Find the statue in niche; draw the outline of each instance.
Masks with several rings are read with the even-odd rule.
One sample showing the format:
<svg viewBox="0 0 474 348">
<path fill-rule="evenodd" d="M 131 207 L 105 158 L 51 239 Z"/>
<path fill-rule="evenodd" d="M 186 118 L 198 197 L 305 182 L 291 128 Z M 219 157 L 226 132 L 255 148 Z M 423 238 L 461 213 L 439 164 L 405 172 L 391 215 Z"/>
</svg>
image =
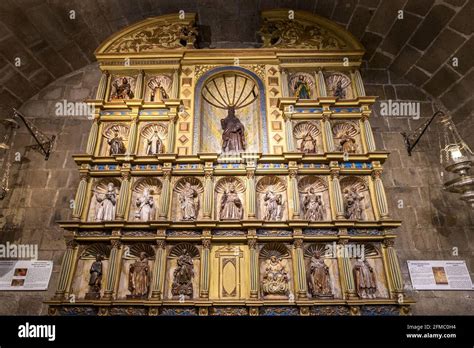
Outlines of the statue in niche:
<svg viewBox="0 0 474 348">
<path fill-rule="evenodd" d="M 356 153 L 357 149 L 357 145 L 355 140 L 351 135 L 350 137 L 349 131 L 347 131 L 341 136 L 340 141 L 340 146 L 341 150 L 345 153 L 351 154 L 352 153 Z"/>
<path fill-rule="evenodd" d="M 363 194 L 357 191 L 354 187 L 344 189 L 345 211 L 345 215 L 347 219 L 352 220 L 365 220 L 365 216 L 363 204 L 364 196 Z"/>
<path fill-rule="evenodd" d="M 163 143 L 159 136 L 158 131 L 154 129 L 153 135 L 148 139 L 147 140 L 147 146 L 146 151 L 147 155 L 154 155 L 159 154 L 163 152 Z"/>
<path fill-rule="evenodd" d="M 300 75 L 297 81 L 294 86 L 294 96 L 300 99 L 310 99 L 310 87 L 304 79 L 304 76 Z"/>
<path fill-rule="evenodd" d="M 102 266 L 103 255 L 99 254 L 96 256 L 96 260 L 92 264 L 90 270 L 90 276 L 88 286 L 89 284 L 89 292 L 85 294 L 86 299 L 100 299 L 100 291 L 102 286 L 103 264 Z"/>
<path fill-rule="evenodd" d="M 324 220 L 325 214 L 326 216 L 326 211 L 324 206 L 320 195 L 316 193 L 313 187 L 310 187 L 308 191 L 303 198 L 303 207 L 305 219 L 312 221 L 319 221 Z"/>
<path fill-rule="evenodd" d="M 304 137 L 301 142 L 300 149 L 298 149 L 302 152 L 307 153 L 316 153 L 317 151 L 317 144 L 316 139 L 313 139 L 312 135 L 309 133 L 307 133 Z"/>
<path fill-rule="evenodd" d="M 353 270 L 354 277 L 356 290 L 359 297 L 364 299 L 369 298 L 376 298 L 376 293 L 377 289 L 375 273 L 372 267 L 364 257 L 364 259 L 358 258 L 354 265 Z"/>
<path fill-rule="evenodd" d="M 133 92 L 131 89 L 131 85 L 126 77 L 122 77 L 120 85 L 116 79 L 112 85 L 114 89 L 113 92 L 111 96 L 111 99 L 132 99 L 134 96 Z"/>
<path fill-rule="evenodd" d="M 321 251 L 316 251 L 313 255 L 310 261 L 309 276 L 309 290 L 312 295 L 316 297 L 323 298 L 333 298 L 334 296 L 332 292 L 331 285 L 331 280 L 329 271 L 329 267 L 325 264 L 324 259 L 321 258 Z"/>
<path fill-rule="evenodd" d="M 125 154 L 126 150 L 126 148 L 122 138 L 119 134 L 119 133 L 118 129 L 114 129 L 114 137 L 110 139 L 107 141 L 109 146 L 109 154 L 110 156 L 114 155 Z"/>
<path fill-rule="evenodd" d="M 150 190 L 147 186 L 143 191 L 143 194 L 139 197 L 137 197 L 136 202 L 137 210 L 135 214 L 135 218 L 145 222 L 149 221 L 154 219 L 155 214 L 155 210 L 154 197 L 150 194 Z"/>
<path fill-rule="evenodd" d="M 221 199 L 220 212 L 220 220 L 243 219 L 243 206 L 234 185 L 232 183 L 226 190 L 223 195 Z"/>
<path fill-rule="evenodd" d="M 276 221 L 281 219 L 282 211 L 282 207 L 283 203 L 281 194 L 277 194 L 270 190 L 268 190 L 265 194 L 263 198 L 264 202 L 264 220 L 269 221 Z"/>
<path fill-rule="evenodd" d="M 159 99 L 163 101 L 169 99 L 169 96 L 165 89 L 162 85 L 160 81 L 151 80 L 148 84 L 151 90 L 150 100 L 151 102 L 155 101 L 156 96 L 158 93 Z"/>
<path fill-rule="evenodd" d="M 107 186 L 107 190 L 105 194 L 96 193 L 96 200 L 98 204 L 96 215 L 96 221 L 111 221 L 115 219 L 116 206 L 117 200 L 117 196 L 115 187 L 113 183 L 109 183 Z"/>
<path fill-rule="evenodd" d="M 235 112 L 235 108 L 229 106 L 228 111 L 228 115 L 223 119 L 221 119 L 221 126 L 223 130 L 222 139 L 223 141 L 222 146 L 222 150 L 224 153 L 229 152 L 235 152 L 244 151 L 246 147 L 245 136 L 245 129 L 243 125 L 240 120 L 236 117 Z"/>
<path fill-rule="evenodd" d="M 262 284 L 263 295 L 287 295 L 289 292 L 289 272 L 286 263 L 286 261 L 281 258 L 276 258 L 278 257 L 274 255 L 269 258 L 265 262 L 264 274 Z"/>
<path fill-rule="evenodd" d="M 146 298 L 148 294 L 150 282 L 150 273 L 149 264 L 147 256 L 145 252 L 140 252 L 139 258 L 134 263 L 130 265 L 129 272 L 129 284 L 128 289 L 132 293 L 126 297 L 133 298 Z"/>
<path fill-rule="evenodd" d="M 333 93 L 333 96 L 338 98 L 341 99 L 345 99 L 346 97 L 346 93 L 345 89 L 342 85 L 342 81 L 340 79 L 336 84 L 336 86 Z"/>
<path fill-rule="evenodd" d="M 182 254 L 178 257 L 177 262 L 177 266 L 173 273 L 173 281 L 171 291 L 173 296 L 178 296 L 182 295 L 187 296 L 192 299 L 193 295 L 193 286 L 192 281 L 194 277 L 194 267 L 192 258 L 186 249 L 183 249 Z"/>
<path fill-rule="evenodd" d="M 183 190 L 179 193 L 178 197 L 180 204 L 182 216 L 182 220 L 187 221 L 192 221 L 196 220 L 198 214 L 199 206 L 199 199 L 197 190 L 193 188 L 190 182 L 186 182 Z"/>
</svg>

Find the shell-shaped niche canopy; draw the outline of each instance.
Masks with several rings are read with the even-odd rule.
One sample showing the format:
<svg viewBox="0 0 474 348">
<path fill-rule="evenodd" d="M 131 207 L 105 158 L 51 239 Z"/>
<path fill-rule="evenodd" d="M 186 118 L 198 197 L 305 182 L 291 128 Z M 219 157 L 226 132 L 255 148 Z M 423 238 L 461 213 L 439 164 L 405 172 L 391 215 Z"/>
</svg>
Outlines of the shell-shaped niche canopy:
<svg viewBox="0 0 474 348">
<path fill-rule="evenodd" d="M 345 88 L 349 86 L 351 82 L 350 78 L 346 75 L 342 73 L 338 72 L 331 72 L 326 79 L 329 89 L 332 90 L 336 88 L 339 82 L 341 88 Z"/>
<path fill-rule="evenodd" d="M 245 185 L 243 181 L 237 178 L 233 177 L 224 177 L 217 182 L 216 187 L 216 192 L 219 193 L 223 193 L 230 189 L 232 185 L 237 193 L 241 193 L 245 192 Z"/>
<path fill-rule="evenodd" d="M 110 256 L 111 249 L 111 245 L 110 244 L 102 243 L 95 243 L 86 247 L 82 253 L 81 258 L 84 259 L 95 259 L 98 255 L 102 255 L 103 258 L 106 259 Z"/>
<path fill-rule="evenodd" d="M 314 243 L 307 246 L 304 251 L 304 255 L 311 258 L 312 257 L 317 253 L 319 253 L 321 258 L 327 257 L 326 256 L 326 244 L 318 244 Z"/>
<path fill-rule="evenodd" d="M 263 259 L 268 259 L 274 256 L 278 258 L 288 258 L 290 255 L 287 247 L 282 243 L 268 243 L 264 245 L 260 251 L 260 257 L 265 258 Z"/>
<path fill-rule="evenodd" d="M 314 139 L 320 135 L 320 130 L 318 126 L 314 123 L 312 122 L 299 122 L 294 128 L 293 132 L 296 139 L 303 139 L 307 136 L 309 135 Z"/>
<path fill-rule="evenodd" d="M 144 192 L 146 188 L 148 191 L 151 195 L 156 195 L 161 193 L 162 185 L 162 184 L 159 179 L 152 177 L 149 177 L 145 178 L 138 179 L 133 188 L 133 191 L 140 194 Z"/>
<path fill-rule="evenodd" d="M 256 191 L 261 194 L 263 194 L 267 192 L 267 191 L 271 191 L 275 193 L 280 193 L 285 191 L 286 190 L 286 186 L 285 185 L 281 179 L 275 176 L 265 176 L 259 180 L 256 186 Z"/>
<path fill-rule="evenodd" d="M 306 193 L 312 188 L 316 193 L 326 191 L 328 188 L 327 184 L 324 179 L 314 176 L 306 176 L 302 178 L 301 178 L 298 183 L 298 191 L 303 194 Z"/>
<path fill-rule="evenodd" d="M 290 75 L 289 80 L 289 85 L 294 94 L 297 89 L 297 85 L 302 82 L 308 86 L 310 90 L 310 97 L 315 97 L 315 92 L 316 90 L 314 77 L 309 73 L 303 72 L 298 72 Z"/>
<path fill-rule="evenodd" d="M 158 135 L 162 140 L 166 138 L 167 132 L 167 126 L 161 123 L 152 123 L 143 127 L 141 131 L 141 134 L 144 138 L 149 139 L 152 137 L 155 132 L 155 130 L 158 134 Z"/>
<path fill-rule="evenodd" d="M 123 140 L 127 140 L 129 135 L 129 126 L 125 124 L 121 123 L 115 123 L 106 126 L 103 131 L 103 135 L 108 139 L 112 139 L 113 138 L 117 135 L 123 139 Z"/>
<path fill-rule="evenodd" d="M 199 251 L 196 247 L 196 246 L 190 243 L 179 243 L 172 248 L 170 252 L 170 257 L 177 258 L 185 254 L 186 253 L 193 258 L 199 258 Z"/>
<path fill-rule="evenodd" d="M 347 136 L 354 137 L 359 134 L 359 132 L 358 128 L 353 122 L 349 121 L 345 121 L 343 122 L 336 122 L 333 126 L 332 128 L 333 132 L 335 138 L 342 138 L 343 136 Z"/>
<path fill-rule="evenodd" d="M 190 184 L 192 188 L 196 190 L 199 193 L 203 193 L 204 189 L 201 181 L 195 177 L 185 177 L 187 178 L 182 178 L 177 181 L 173 190 L 178 193 L 184 192 L 183 191 L 188 183 Z"/>
<path fill-rule="evenodd" d="M 146 257 L 149 259 L 153 259 L 155 255 L 155 251 L 151 245 L 146 243 L 134 243 L 129 246 L 129 252 L 125 254 L 125 258 L 129 258 L 131 259 L 140 257 L 141 253 L 145 253 Z"/>
<path fill-rule="evenodd" d="M 221 74 L 215 75 L 207 80 L 202 91 L 202 96 L 205 101 L 218 108 L 225 109 L 232 109 L 236 110 L 244 107 L 250 104 L 258 98 L 258 88 L 256 82 L 248 76 L 237 72 L 227 72 Z"/>
<path fill-rule="evenodd" d="M 366 258 L 371 257 L 375 257 L 380 256 L 380 252 L 379 251 L 373 244 L 362 244 L 362 245 L 364 248 L 364 255 Z"/>
<path fill-rule="evenodd" d="M 343 190 L 350 187 L 356 191 L 357 192 L 363 192 L 368 190 L 368 186 L 366 182 L 367 181 L 362 178 L 361 178 L 354 176 L 346 176 L 340 180 L 340 185 Z"/>
<path fill-rule="evenodd" d="M 94 189 L 95 193 L 104 194 L 108 192 L 108 188 L 109 184 L 113 184 L 116 193 L 118 193 L 121 183 L 117 178 L 101 178 L 97 183 Z"/>
<path fill-rule="evenodd" d="M 148 80 L 147 85 L 151 90 L 155 90 L 161 86 L 168 95 L 171 90 L 172 86 L 172 78 L 167 75 L 161 74 L 159 75 L 151 76 Z"/>
</svg>

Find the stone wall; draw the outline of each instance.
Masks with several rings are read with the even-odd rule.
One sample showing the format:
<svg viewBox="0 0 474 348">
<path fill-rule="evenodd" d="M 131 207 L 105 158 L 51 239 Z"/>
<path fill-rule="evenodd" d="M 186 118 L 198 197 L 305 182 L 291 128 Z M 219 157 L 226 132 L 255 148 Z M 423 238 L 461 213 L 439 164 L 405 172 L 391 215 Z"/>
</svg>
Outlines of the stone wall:
<svg viewBox="0 0 474 348">
<path fill-rule="evenodd" d="M 363 74 L 368 95 L 378 95 L 381 100 L 390 99 L 422 101 L 422 118 L 418 120 L 395 117 L 389 118 L 380 116 L 376 107 L 372 121 L 378 149 L 388 149 L 392 153 L 385 167 L 383 179 L 393 217 L 403 221 L 396 246 L 400 257 L 408 294 L 418 301 L 413 310 L 415 314 L 473 314 L 474 304 L 471 292 L 433 291 L 415 292 L 411 290 L 406 263 L 409 259 L 462 259 L 467 261 L 471 274 L 474 269 L 473 213 L 456 195 L 442 192 L 436 132 L 434 127 L 419 145 L 411 158 L 407 155 L 400 132 L 414 129 L 433 113 L 433 105 L 423 91 L 384 69 L 364 69 Z M 53 153 L 48 161 L 44 161 L 41 155 L 31 150 L 23 150 L 33 142 L 24 127 L 19 129 L 15 138 L 14 151 L 22 152 L 22 161 L 13 165 L 12 190 L 6 199 L 0 202 L 0 242 L 39 243 L 40 260 L 54 260 L 54 269 L 48 292 L 0 292 L 0 314 L 47 314 L 47 306 L 41 302 L 52 297 L 56 288 L 59 270 L 65 247 L 63 234 L 55 221 L 70 218 L 71 210 L 69 206 L 78 184 L 78 173 L 70 155 L 84 151 L 91 122 L 84 117 L 55 117 L 55 104 L 58 100 L 81 101 L 94 96 L 100 76 L 97 66 L 92 64 L 52 83 L 24 104 L 21 109 L 39 128 L 57 136 L 57 140 Z M 474 122 L 468 117 L 461 125 L 460 130 L 474 148 L 473 139 L 466 136 L 474 132 Z M 452 247 L 459 247 L 459 257 L 452 256 Z M 403 208 L 398 208 L 399 200 L 403 200 Z"/>
</svg>

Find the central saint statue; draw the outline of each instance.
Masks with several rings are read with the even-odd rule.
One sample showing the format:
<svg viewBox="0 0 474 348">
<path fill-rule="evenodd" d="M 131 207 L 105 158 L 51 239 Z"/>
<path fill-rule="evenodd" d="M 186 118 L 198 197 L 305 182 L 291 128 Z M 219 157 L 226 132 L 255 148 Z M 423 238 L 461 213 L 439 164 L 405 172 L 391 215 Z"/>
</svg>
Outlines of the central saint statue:
<svg viewBox="0 0 474 348">
<path fill-rule="evenodd" d="M 223 141 L 222 146 L 222 150 L 224 153 L 229 152 L 237 152 L 244 151 L 246 147 L 245 140 L 245 130 L 244 126 L 240 121 L 235 115 L 235 108 L 231 107 L 228 110 L 228 114 L 225 118 L 221 119 L 221 126 L 223 130 L 222 139 Z"/>
</svg>

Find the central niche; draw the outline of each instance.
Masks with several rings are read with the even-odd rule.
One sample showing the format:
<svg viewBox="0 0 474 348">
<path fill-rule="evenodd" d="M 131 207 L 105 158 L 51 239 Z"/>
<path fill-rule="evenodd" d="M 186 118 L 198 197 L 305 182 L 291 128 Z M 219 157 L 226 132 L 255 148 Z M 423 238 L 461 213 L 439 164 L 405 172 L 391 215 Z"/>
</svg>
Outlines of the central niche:
<svg viewBox="0 0 474 348">
<path fill-rule="evenodd" d="M 262 125 L 260 121 L 260 94 L 257 81 L 249 75 L 235 71 L 226 71 L 209 77 L 205 82 L 201 90 L 202 99 L 200 112 L 201 117 L 200 152 L 209 153 L 237 154 L 243 152 L 261 152 L 262 140 L 261 142 Z"/>
</svg>

